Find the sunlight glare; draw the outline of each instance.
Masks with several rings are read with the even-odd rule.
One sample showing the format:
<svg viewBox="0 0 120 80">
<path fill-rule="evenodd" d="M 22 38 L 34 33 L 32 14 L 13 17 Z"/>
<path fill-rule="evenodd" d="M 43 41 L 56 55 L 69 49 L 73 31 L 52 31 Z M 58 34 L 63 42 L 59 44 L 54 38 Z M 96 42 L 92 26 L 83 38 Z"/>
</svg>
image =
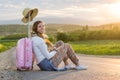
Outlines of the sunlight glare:
<svg viewBox="0 0 120 80">
<path fill-rule="evenodd" d="M 120 2 L 119 2 L 112 4 L 110 7 L 110 9 L 113 15 L 117 17 L 120 17 Z"/>
</svg>

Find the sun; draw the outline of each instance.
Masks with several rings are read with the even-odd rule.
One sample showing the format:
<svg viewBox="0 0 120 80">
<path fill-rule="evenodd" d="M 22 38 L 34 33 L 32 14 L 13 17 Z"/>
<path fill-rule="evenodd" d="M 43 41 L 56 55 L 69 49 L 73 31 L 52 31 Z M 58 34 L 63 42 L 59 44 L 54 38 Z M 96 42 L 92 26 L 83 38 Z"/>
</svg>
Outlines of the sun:
<svg viewBox="0 0 120 80">
<path fill-rule="evenodd" d="M 111 12 L 114 16 L 119 17 L 120 17 L 120 2 L 116 2 L 118 3 L 111 4 L 110 7 Z"/>
</svg>

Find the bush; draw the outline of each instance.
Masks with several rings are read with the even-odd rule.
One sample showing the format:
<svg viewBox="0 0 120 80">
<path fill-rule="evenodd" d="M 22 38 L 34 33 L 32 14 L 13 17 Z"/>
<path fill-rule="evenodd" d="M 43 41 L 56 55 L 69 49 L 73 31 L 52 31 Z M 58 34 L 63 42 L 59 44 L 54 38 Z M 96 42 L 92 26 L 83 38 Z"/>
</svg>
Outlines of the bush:
<svg viewBox="0 0 120 80">
<path fill-rule="evenodd" d="M 0 44 L 0 52 L 4 51 L 8 48 L 4 46 L 5 45 Z"/>
<path fill-rule="evenodd" d="M 49 36 L 49 40 L 53 43 L 57 42 L 56 41 L 56 36 L 54 35 L 47 35 Z"/>
<path fill-rule="evenodd" d="M 2 38 L 0 39 L 2 40 L 12 40 L 19 39 L 25 37 L 27 37 L 27 34 L 14 34 L 6 36 Z"/>
<path fill-rule="evenodd" d="M 57 41 L 60 40 L 65 41 L 63 42 L 68 42 L 69 40 L 69 35 L 66 33 L 62 32 L 58 32 L 57 35 Z"/>
<path fill-rule="evenodd" d="M 117 31 L 113 30 L 106 30 L 92 31 L 88 31 L 87 29 L 87 31 L 75 30 L 77 31 L 69 32 L 70 36 L 69 35 L 70 39 L 68 40 L 72 41 L 76 41 L 89 40 L 120 40 L 120 36 L 118 35 L 120 35 L 120 31 L 118 29 Z"/>
</svg>

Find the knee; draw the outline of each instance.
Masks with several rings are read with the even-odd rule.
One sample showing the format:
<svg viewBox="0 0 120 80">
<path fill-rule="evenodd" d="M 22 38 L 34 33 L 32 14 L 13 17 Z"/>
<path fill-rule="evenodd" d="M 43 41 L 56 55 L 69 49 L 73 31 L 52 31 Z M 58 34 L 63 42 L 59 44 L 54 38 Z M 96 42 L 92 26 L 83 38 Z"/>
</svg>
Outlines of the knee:
<svg viewBox="0 0 120 80">
<path fill-rule="evenodd" d="M 65 43 L 61 40 L 60 40 L 56 43 L 60 44 L 64 44 Z"/>
<path fill-rule="evenodd" d="M 58 47 L 64 44 L 65 43 L 61 40 L 56 43 L 56 47 Z"/>
<path fill-rule="evenodd" d="M 71 45 L 69 43 L 65 43 L 65 46 L 70 47 Z"/>
</svg>

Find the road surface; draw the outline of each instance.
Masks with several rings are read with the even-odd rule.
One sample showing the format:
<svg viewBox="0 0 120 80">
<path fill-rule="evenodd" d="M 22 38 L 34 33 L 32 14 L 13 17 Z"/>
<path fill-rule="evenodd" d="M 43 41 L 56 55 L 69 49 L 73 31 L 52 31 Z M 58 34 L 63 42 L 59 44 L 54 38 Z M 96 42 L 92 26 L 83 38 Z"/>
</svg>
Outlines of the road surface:
<svg viewBox="0 0 120 80">
<path fill-rule="evenodd" d="M 86 70 L 78 70 L 80 71 L 74 70 L 70 70 L 62 72 L 48 71 L 40 71 L 38 67 L 35 65 L 34 64 L 34 69 L 31 71 L 25 71 L 19 72 L 20 74 L 23 78 L 23 80 L 120 80 L 120 56 L 115 57 L 103 56 L 92 56 L 86 55 L 88 56 L 84 55 L 77 55 L 80 61 L 80 63 L 85 65 L 89 68 Z M 5 60 L 6 59 L 9 59 L 3 62 L 6 63 L 8 62 L 10 64 L 5 65 L 6 67 L 3 66 L 3 67 L 0 68 L 5 68 L 10 69 L 16 72 L 15 61 L 15 56 L 16 50 L 17 49 L 13 48 L 12 49 L 5 52 L 4 53 Z M 61 63 L 59 67 L 63 67 L 63 63 Z M 70 60 L 69 59 L 70 64 L 72 64 Z M 0 57 L 1 59 L 1 56 L 4 56 L 2 55 L 0 55 Z M 6 56 L 7 54 L 7 57 L 5 57 Z"/>
</svg>

